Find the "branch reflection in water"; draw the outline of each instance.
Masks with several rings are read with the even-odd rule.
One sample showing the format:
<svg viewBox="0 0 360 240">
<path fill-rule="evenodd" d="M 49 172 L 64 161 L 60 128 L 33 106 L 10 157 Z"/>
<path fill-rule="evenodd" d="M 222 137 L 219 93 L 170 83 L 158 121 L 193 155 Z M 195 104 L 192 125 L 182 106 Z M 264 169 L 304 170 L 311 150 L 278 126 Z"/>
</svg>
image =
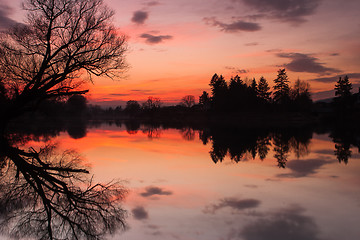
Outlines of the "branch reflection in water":
<svg viewBox="0 0 360 240">
<path fill-rule="evenodd" d="M 0 172 L 0 221 L 1 231 L 16 239 L 25 237 L 39 239 L 100 239 L 107 234 L 111 234 L 118 230 L 126 229 L 125 219 L 127 214 L 120 204 L 127 194 L 127 190 L 118 182 L 113 182 L 106 184 L 94 184 L 87 169 L 82 165 L 80 155 L 74 151 L 68 150 L 60 152 L 56 145 L 50 144 L 38 150 L 31 147 L 26 151 L 12 145 L 3 137 L 1 141 Z"/>
</svg>

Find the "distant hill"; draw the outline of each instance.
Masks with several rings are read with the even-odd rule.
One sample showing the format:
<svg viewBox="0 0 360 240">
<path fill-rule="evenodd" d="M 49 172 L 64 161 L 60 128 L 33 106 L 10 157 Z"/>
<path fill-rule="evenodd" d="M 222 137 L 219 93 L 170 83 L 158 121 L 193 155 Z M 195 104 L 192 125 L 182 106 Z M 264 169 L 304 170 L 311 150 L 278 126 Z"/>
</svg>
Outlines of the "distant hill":
<svg viewBox="0 0 360 240">
<path fill-rule="evenodd" d="M 324 91 L 313 93 L 312 92 L 311 96 L 314 102 L 328 102 L 332 101 L 332 100 L 335 96 L 335 91 L 333 88 L 332 90 Z M 359 90 L 360 84 L 353 84 L 353 88 L 352 93 L 357 93 Z"/>
<path fill-rule="evenodd" d="M 326 102 L 330 101 L 334 98 L 335 94 L 335 90 L 331 90 L 327 91 L 321 91 L 323 92 L 312 93 L 312 95 L 311 95 L 314 102 Z"/>
</svg>

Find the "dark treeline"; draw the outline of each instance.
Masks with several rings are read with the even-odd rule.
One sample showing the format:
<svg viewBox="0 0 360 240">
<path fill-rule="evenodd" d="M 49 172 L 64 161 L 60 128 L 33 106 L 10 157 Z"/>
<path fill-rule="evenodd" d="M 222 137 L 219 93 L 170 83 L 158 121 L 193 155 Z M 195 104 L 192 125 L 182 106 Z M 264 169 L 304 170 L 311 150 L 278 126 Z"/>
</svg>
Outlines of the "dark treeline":
<svg viewBox="0 0 360 240">
<path fill-rule="evenodd" d="M 204 108 L 212 111 L 221 112 L 252 112 L 287 111 L 311 111 L 312 100 L 310 94 L 310 87 L 308 83 L 298 79 L 293 86 L 289 86 L 289 81 L 285 69 L 279 69 L 277 77 L 274 81 L 274 86 L 272 92 L 266 79 L 262 76 L 257 82 L 255 79 L 244 81 L 238 76 L 232 77 L 229 82 L 226 82 L 222 75 L 218 76 L 216 73 L 210 81 L 211 95 L 204 91 L 199 100 L 200 105 Z"/>
<path fill-rule="evenodd" d="M 332 122 L 337 123 L 357 119 L 360 112 L 360 106 L 359 93 L 352 94 L 352 85 L 347 76 L 339 78 L 335 85 L 335 97 L 331 100 L 319 102 L 312 102 L 309 83 L 298 79 L 291 86 L 285 69 L 280 69 L 274 82 L 274 87 L 270 88 L 267 80 L 263 76 L 259 79 L 243 80 L 238 76 L 233 77 L 227 82 L 222 75 L 214 74 L 210 81 L 211 93 L 203 91 L 197 104 L 194 95 L 185 95 L 179 104 L 165 107 L 160 98 L 150 97 L 144 102 L 139 102 L 135 100 L 128 100 L 125 106 L 120 106 L 104 108 L 96 105 L 89 105 L 86 98 L 82 95 L 74 95 L 68 98 L 42 101 L 35 110 L 27 112 L 20 117 L 20 122 L 40 122 L 47 119 L 52 119 L 51 122 L 58 122 L 58 126 L 68 126 L 75 122 L 94 120 L 119 120 L 134 119 L 162 123 L 172 122 L 187 123 L 192 125 L 201 124 L 207 124 L 216 122 L 234 125 L 250 125 L 254 126 L 265 124 L 271 126 L 294 126 Z M 1 101 L 4 105 L 6 100 Z"/>
</svg>

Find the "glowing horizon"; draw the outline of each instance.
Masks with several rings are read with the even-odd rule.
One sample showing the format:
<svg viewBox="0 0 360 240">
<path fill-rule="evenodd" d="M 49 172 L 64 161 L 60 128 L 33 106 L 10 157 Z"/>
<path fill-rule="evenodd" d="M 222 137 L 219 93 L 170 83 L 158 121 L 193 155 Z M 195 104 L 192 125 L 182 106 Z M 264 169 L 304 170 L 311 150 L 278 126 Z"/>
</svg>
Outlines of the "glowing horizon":
<svg viewBox="0 0 360 240">
<path fill-rule="evenodd" d="M 113 80 L 107 79 L 98 79 L 92 84 L 87 85 L 90 91 L 87 97 L 92 103 L 108 103 L 113 106 L 130 100 L 145 101 L 149 96 L 158 97 L 166 104 L 176 104 L 185 95 L 194 95 L 197 101 L 202 91 L 209 91 L 209 81 L 214 73 L 221 74 L 228 80 L 237 74 L 243 78 L 253 78 L 257 80 L 263 75 L 272 87 L 278 68 L 286 68 L 291 84 L 299 78 L 309 82 L 315 99 L 325 96 L 330 96 L 338 77 L 348 75 L 356 92 L 360 82 L 360 46 L 359 15 L 360 2 L 356 0 L 343 1 L 339 0 L 304 0 L 298 1 L 282 0 L 278 1 L 252 0 L 226 0 L 221 2 L 213 0 L 206 1 L 196 0 L 150 1 L 139 0 L 129 1 L 103 0 L 115 12 L 114 23 L 128 38 L 129 51 L 126 58 L 129 68 L 122 78 Z M 20 8 L 20 0 L 11 1 L 0 0 L 0 28 L 12 21 L 23 22 L 27 13 Z"/>
</svg>

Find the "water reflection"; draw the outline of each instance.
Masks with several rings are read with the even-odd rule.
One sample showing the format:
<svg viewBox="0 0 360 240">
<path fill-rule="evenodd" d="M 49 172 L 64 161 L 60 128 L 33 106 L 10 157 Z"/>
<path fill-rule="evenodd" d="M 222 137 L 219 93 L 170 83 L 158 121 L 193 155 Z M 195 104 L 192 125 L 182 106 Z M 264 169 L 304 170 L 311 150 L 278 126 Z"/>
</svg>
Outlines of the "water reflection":
<svg viewBox="0 0 360 240">
<path fill-rule="evenodd" d="M 309 153 L 309 144 L 312 137 L 312 129 L 287 129 L 286 131 L 280 130 L 258 129 L 228 129 L 224 128 L 220 129 L 217 128 L 213 129 L 212 128 L 200 131 L 200 138 L 203 144 L 212 143 L 212 148 L 210 152 L 210 156 L 214 163 L 222 162 L 225 158 L 227 156 L 233 161 L 237 163 L 252 158 L 253 160 L 257 156 L 263 161 L 267 156 L 271 147 L 273 148 L 274 154 L 280 168 L 285 168 L 290 151 L 293 151 L 298 158 L 305 156 Z"/>
<path fill-rule="evenodd" d="M 249 223 L 236 234 L 246 240 L 264 239 L 271 240 L 286 240 L 290 239 L 295 240 L 319 240 L 319 231 L 317 226 L 315 222 L 311 217 L 304 215 L 305 209 L 298 206 L 293 206 L 288 208 L 275 211 L 270 213 L 264 214 L 264 216 L 260 217 L 255 221 L 251 223 Z"/>
<path fill-rule="evenodd" d="M 20 147 L 30 138 L 15 136 L 2 136 L 0 142 L 0 224 L 3 233 L 7 232 L 12 238 L 59 239 L 100 239 L 106 234 L 125 228 L 126 211 L 122 209 L 120 204 L 128 191 L 118 182 L 106 184 L 94 184 L 88 176 L 88 171 L 82 163 L 80 155 L 76 152 L 69 150 L 61 151 L 53 144 L 46 145 L 37 150 L 31 146 L 26 150 Z"/>
<path fill-rule="evenodd" d="M 335 144 L 333 153 L 337 158 L 340 163 L 347 164 L 352 155 L 351 146 L 356 146 L 360 151 L 360 129 L 353 128 L 349 129 L 334 126 L 325 128 L 306 127 L 279 129 L 237 127 L 215 126 L 209 125 L 201 127 L 199 126 L 184 126 L 180 124 L 170 126 L 165 124 L 155 123 L 142 123 L 138 121 L 128 120 L 123 122 L 119 121 L 115 122 L 110 121 L 106 124 L 113 125 L 114 123 L 117 128 L 125 127 L 128 134 L 132 135 L 136 134 L 140 131 L 148 136 L 149 139 L 156 139 L 160 138 L 163 131 L 170 128 L 179 129 L 179 133 L 185 141 L 194 141 L 198 131 L 199 138 L 204 145 L 211 144 L 210 158 L 215 163 L 221 163 L 227 158 L 236 163 L 257 158 L 263 160 L 267 158 L 271 149 L 274 153 L 278 167 L 285 168 L 287 163 L 289 154 L 292 153 L 298 158 L 302 158 L 310 154 L 309 145 L 314 133 L 320 133 L 327 132 Z M 20 136 L 31 135 L 33 138 L 39 136 L 48 136 L 49 139 L 60 134 L 61 131 L 67 131 L 70 137 L 76 139 L 85 137 L 89 128 L 98 128 L 103 124 L 99 122 L 73 121 L 61 124 L 61 127 L 52 128 L 47 125 L 24 131 L 21 128 Z"/>
<path fill-rule="evenodd" d="M 359 146 L 357 140 L 357 132 L 340 134 L 335 130 L 326 131 L 330 137 L 316 134 L 319 130 L 313 128 L 269 129 L 230 128 L 215 126 L 170 126 L 129 121 L 124 124 L 120 122 L 109 122 L 105 124 L 88 124 L 85 129 L 86 137 L 79 139 L 82 134 L 61 134 L 57 139 L 67 146 L 77 145 L 95 167 L 96 175 L 106 179 L 119 176 L 128 180 L 132 190 L 126 203 L 130 215 L 127 220 L 132 228 L 124 234 L 123 239 L 171 239 L 176 237 L 180 239 L 328 239 L 336 232 L 344 233 L 333 228 L 338 224 L 334 219 L 343 218 L 344 214 L 352 216 L 341 223 L 341 229 L 350 222 L 355 222 L 358 217 L 354 202 L 360 198 L 354 186 L 358 186 L 357 171 L 360 165 L 354 161 L 358 157 L 353 146 Z M 6 161 L 2 161 L 2 178 L 6 179 L 1 187 L 1 218 L 13 220 L 9 222 L 3 221 L 8 229 L 13 229 L 29 216 L 35 221 L 42 220 L 42 225 L 29 230 L 34 238 L 47 237 L 46 233 L 40 234 L 35 231 L 47 231 L 47 207 L 40 196 L 17 169 L 17 167 L 7 156 Z M 59 166 L 59 159 L 73 159 L 72 168 L 83 171 L 66 173 L 74 177 L 69 184 L 68 178 L 59 178 L 63 173 L 45 170 L 68 185 L 70 189 L 81 189 L 86 192 L 89 185 L 86 170 L 74 152 L 64 153 L 50 145 L 47 155 L 33 146 L 43 162 L 54 168 Z M 44 189 L 52 204 L 68 211 L 72 210 L 64 189 L 59 193 L 54 193 L 52 183 L 45 182 Z M 64 227 L 60 225 L 66 223 L 52 209 L 51 218 L 52 232 Z M 14 138 L 7 145 L 21 150 L 21 145 L 34 138 L 33 134 L 29 139 Z M 28 185 L 29 190 L 12 194 L 10 189 L 20 189 L 19 183 Z M 36 158 L 25 158 L 30 165 L 43 168 Z M 40 210 L 40 217 L 32 216 L 28 213 L 20 216 L 22 209 L 32 212 Z M 352 166 L 338 167 L 337 156 L 341 156 L 341 164 L 348 162 Z M 358 232 L 355 228 L 347 239 L 357 239 Z M 72 238 L 69 230 L 56 238 Z M 102 228 L 101 233 L 110 232 L 115 228 Z M 123 228 L 124 215 L 116 224 Z M 76 233 L 78 238 L 92 238 L 81 233 Z M 100 227 L 101 223 L 94 222 L 88 225 Z M 24 229 L 19 235 L 27 236 Z M 14 200 L 17 195 L 23 200 Z M 87 219 L 74 216 L 72 219 Z M 10 200 L 6 200 L 7 195 L 12 196 Z M 31 149 L 22 152 L 35 152 Z M 343 204 L 341 209 L 334 207 Z M 37 199 L 28 198 L 36 195 Z M 121 208 L 114 203 L 122 213 Z"/>
<path fill-rule="evenodd" d="M 305 158 L 310 152 L 310 143 L 314 133 L 322 133 L 327 132 L 335 144 L 333 153 L 341 163 L 347 164 L 352 153 L 351 146 L 357 146 L 360 152 L 360 129 L 345 129 L 334 126 L 325 128 L 321 128 L 312 126 L 305 127 L 272 129 L 266 128 L 248 128 L 240 126 L 236 128 L 216 125 L 198 126 L 169 125 L 156 123 L 143 123 L 131 120 L 123 122 L 127 132 L 131 135 L 135 134 L 139 131 L 147 135 L 149 139 L 155 139 L 160 138 L 164 130 L 172 128 L 178 129 L 180 134 L 185 141 L 194 141 L 196 137 L 196 133 L 198 133 L 199 139 L 204 145 L 211 144 L 211 149 L 209 153 L 211 160 L 215 163 L 221 163 L 227 158 L 236 163 L 253 159 L 257 157 L 262 160 L 267 158 L 270 151 L 274 153 L 273 157 L 277 160 L 277 166 L 280 168 L 286 168 L 290 153 L 294 154 L 296 158 Z M 120 128 L 122 126 L 121 122 L 116 122 L 115 125 Z M 88 122 L 88 127 L 93 127 Z M 110 122 L 108 124 L 112 125 L 114 123 Z M 96 127 L 100 127 L 97 123 Z"/>
</svg>

